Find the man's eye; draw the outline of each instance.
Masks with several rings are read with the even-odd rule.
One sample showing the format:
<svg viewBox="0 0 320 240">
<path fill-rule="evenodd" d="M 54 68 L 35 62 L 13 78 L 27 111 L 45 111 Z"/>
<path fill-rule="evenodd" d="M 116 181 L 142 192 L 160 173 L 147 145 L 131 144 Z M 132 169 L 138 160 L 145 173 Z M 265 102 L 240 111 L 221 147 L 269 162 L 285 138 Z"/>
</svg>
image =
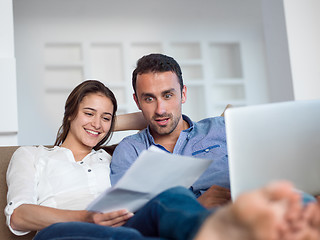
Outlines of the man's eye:
<svg viewBox="0 0 320 240">
<path fill-rule="evenodd" d="M 170 99 L 172 96 L 172 94 L 165 94 L 164 98 L 165 96 L 165 99 Z"/>
<path fill-rule="evenodd" d="M 144 101 L 148 102 L 152 102 L 153 98 L 152 97 L 148 97 L 144 99 L 146 100 Z"/>
</svg>

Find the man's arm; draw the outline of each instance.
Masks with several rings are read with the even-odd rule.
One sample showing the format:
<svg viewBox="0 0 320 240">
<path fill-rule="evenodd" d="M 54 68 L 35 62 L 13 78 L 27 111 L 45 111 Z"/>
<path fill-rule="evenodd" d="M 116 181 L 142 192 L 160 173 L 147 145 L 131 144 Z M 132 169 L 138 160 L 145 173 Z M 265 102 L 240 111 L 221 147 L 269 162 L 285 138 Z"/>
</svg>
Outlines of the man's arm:
<svg viewBox="0 0 320 240">
<path fill-rule="evenodd" d="M 118 131 L 135 130 L 141 130 L 147 127 L 147 125 L 146 121 L 141 112 L 135 112 L 133 113 L 124 114 L 118 115 L 116 116 L 115 127 L 114 131 Z"/>
<path fill-rule="evenodd" d="M 231 196 L 230 189 L 222 187 L 216 185 L 212 185 L 212 186 L 199 197 L 198 198 L 198 202 L 199 200 L 200 204 L 209 209 L 212 208 L 224 205 L 230 202 L 231 198 Z"/>
<path fill-rule="evenodd" d="M 133 144 L 126 138 L 119 143 L 119 144 L 114 151 L 112 157 L 111 166 L 110 164 L 111 172 L 110 176 L 111 184 L 114 186 L 125 173 L 137 158 L 139 154 Z"/>
<path fill-rule="evenodd" d="M 218 159 L 216 158 L 217 161 L 211 165 L 201 177 L 193 184 L 192 188 L 194 192 L 198 197 L 198 201 L 206 208 L 211 208 L 223 205 L 229 202 L 231 199 L 229 180 L 228 161 L 227 156 Z"/>
</svg>

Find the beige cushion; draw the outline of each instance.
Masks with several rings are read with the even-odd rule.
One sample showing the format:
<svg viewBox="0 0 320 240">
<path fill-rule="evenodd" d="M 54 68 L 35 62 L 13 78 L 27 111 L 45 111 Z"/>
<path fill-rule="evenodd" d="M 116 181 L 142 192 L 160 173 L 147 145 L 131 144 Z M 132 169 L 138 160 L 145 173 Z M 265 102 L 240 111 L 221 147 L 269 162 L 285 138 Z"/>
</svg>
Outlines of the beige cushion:
<svg viewBox="0 0 320 240">
<path fill-rule="evenodd" d="M 4 213 L 4 209 L 6 205 L 7 202 L 6 197 L 7 192 L 6 177 L 6 173 L 9 162 L 13 153 L 18 147 L 19 146 L 12 146 L 10 147 L 0 147 L 0 207 L 1 211 L 0 218 L 0 239 L 3 240 L 15 240 L 13 239 L 22 240 L 27 240 L 32 239 L 35 234 L 34 232 L 23 236 L 15 236 L 8 228 L 6 224 L 6 219 Z"/>
</svg>

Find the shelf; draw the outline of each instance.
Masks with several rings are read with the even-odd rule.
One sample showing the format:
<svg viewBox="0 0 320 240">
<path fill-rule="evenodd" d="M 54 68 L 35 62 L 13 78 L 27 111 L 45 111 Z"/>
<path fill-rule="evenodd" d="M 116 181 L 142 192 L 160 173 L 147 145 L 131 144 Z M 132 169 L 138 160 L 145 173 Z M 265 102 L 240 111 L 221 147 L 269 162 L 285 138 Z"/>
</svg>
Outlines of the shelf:
<svg viewBox="0 0 320 240">
<path fill-rule="evenodd" d="M 111 91 L 113 92 L 117 100 L 118 105 L 123 105 L 127 103 L 128 101 L 128 96 L 126 96 L 126 89 L 124 88 L 117 88 L 113 86 L 110 86 Z"/>
<path fill-rule="evenodd" d="M 92 44 L 91 43 L 89 57 L 90 58 L 89 62 L 90 66 L 90 75 L 93 78 L 98 79 L 104 82 L 123 82 L 124 80 L 123 67 L 122 69 L 123 61 L 122 57 L 123 55 L 122 45 L 118 44 L 96 43 Z"/>
<path fill-rule="evenodd" d="M 216 79 L 212 80 L 212 84 L 215 85 L 241 85 L 245 84 L 245 83 L 244 79 L 234 78 L 232 79 Z"/>
<path fill-rule="evenodd" d="M 184 80 L 184 84 L 188 87 L 199 86 L 203 86 L 204 84 L 204 79 L 198 79 L 190 80 L 186 80 L 183 76 Z"/>
<path fill-rule="evenodd" d="M 47 118 L 54 128 L 57 129 L 60 127 L 62 119 L 63 119 L 65 102 L 73 87 L 68 91 L 65 91 L 68 89 L 52 89 L 52 91 L 47 89 L 46 92 L 44 99 L 43 100 L 46 107 L 47 105 L 48 118 Z"/>
<path fill-rule="evenodd" d="M 68 87 L 62 87 L 56 86 L 52 86 L 50 87 L 45 89 L 45 92 L 49 94 L 69 94 L 73 89 L 74 88 Z"/>
<path fill-rule="evenodd" d="M 223 102 L 228 101 L 237 101 L 239 100 L 244 101 L 245 99 L 245 90 L 243 85 L 229 85 L 231 86 L 225 85 L 216 85 L 218 86 L 213 86 L 211 89 L 211 98 L 212 102 L 223 101 Z"/>
<path fill-rule="evenodd" d="M 187 60 L 182 60 L 178 61 L 180 66 L 200 65 L 202 66 L 203 62 L 201 59 L 191 59 Z"/>
<path fill-rule="evenodd" d="M 84 79 L 83 71 L 81 67 L 66 67 L 58 68 L 54 67 L 56 68 L 46 68 L 45 71 L 45 83 L 46 89 L 54 89 L 59 88 L 72 89 Z"/>
<path fill-rule="evenodd" d="M 204 87 L 202 86 L 192 86 L 194 87 L 189 87 L 187 91 L 187 100 L 183 105 L 183 113 L 184 113 L 188 116 L 194 121 L 198 121 L 206 117 L 206 110 L 205 112 L 206 106 L 206 101 L 204 93 Z"/>
<path fill-rule="evenodd" d="M 55 69 L 66 69 L 77 68 L 81 68 L 83 67 L 83 63 L 81 62 L 77 62 L 79 63 L 62 63 L 50 64 L 46 64 L 45 68 L 48 69 L 54 70 Z"/>
<path fill-rule="evenodd" d="M 180 64 L 185 61 L 188 60 L 188 61 L 201 60 L 202 56 L 201 55 L 201 50 L 200 43 L 198 42 L 176 42 L 170 44 L 170 51 L 174 57 L 179 63 Z"/>
<path fill-rule="evenodd" d="M 202 65 L 180 65 L 182 72 L 183 79 L 188 80 L 192 80 L 203 79 L 203 69 Z"/>
<path fill-rule="evenodd" d="M 123 114 L 128 112 L 128 106 L 125 104 L 121 104 L 119 105 L 118 103 L 118 109 L 117 114 L 120 115 L 118 114 Z"/>
<path fill-rule="evenodd" d="M 80 43 L 47 43 L 44 50 L 45 62 L 47 64 L 69 64 L 81 62 L 83 58 L 82 52 L 81 45 Z"/>
<path fill-rule="evenodd" d="M 213 104 L 213 106 L 222 106 L 226 107 L 229 104 L 233 106 L 243 106 L 247 105 L 247 102 L 244 100 L 237 100 L 229 99 L 231 100 L 223 101 L 215 101 Z"/>
<path fill-rule="evenodd" d="M 217 79 L 230 78 L 242 78 L 243 74 L 242 73 L 242 65 L 240 53 L 240 48 L 239 43 L 210 43 L 209 50 L 210 60 L 214 77 Z"/>
<path fill-rule="evenodd" d="M 45 44 L 45 82 L 46 94 L 54 103 L 55 99 L 66 97 L 74 87 L 85 79 L 99 79 L 114 92 L 118 102 L 118 114 L 138 111 L 132 99 L 131 74 L 136 65 L 136 61 L 145 55 L 152 53 L 162 53 L 174 57 L 181 67 L 183 79 L 187 87 L 187 100 L 183 107 L 183 112 L 195 121 L 210 116 L 219 116 L 228 103 L 234 106 L 243 106 L 247 104 L 246 89 L 246 80 L 243 75 L 242 66 L 241 46 L 239 42 L 229 42 L 195 41 L 191 42 L 176 41 L 172 42 L 103 42 L 69 43 L 51 43 Z M 57 110 L 52 110 L 58 114 Z"/>
<path fill-rule="evenodd" d="M 151 53 L 162 53 L 163 51 L 162 43 L 154 42 L 147 42 L 143 43 L 139 42 L 140 43 L 132 43 L 130 47 L 130 54 L 129 54 L 131 66 L 133 68 L 135 68 L 137 60 L 141 58 L 142 56 L 147 55 Z"/>
<path fill-rule="evenodd" d="M 98 80 L 104 83 L 107 87 L 112 88 L 126 88 L 127 84 L 124 82 L 115 82 L 101 81 L 99 78 Z"/>
</svg>

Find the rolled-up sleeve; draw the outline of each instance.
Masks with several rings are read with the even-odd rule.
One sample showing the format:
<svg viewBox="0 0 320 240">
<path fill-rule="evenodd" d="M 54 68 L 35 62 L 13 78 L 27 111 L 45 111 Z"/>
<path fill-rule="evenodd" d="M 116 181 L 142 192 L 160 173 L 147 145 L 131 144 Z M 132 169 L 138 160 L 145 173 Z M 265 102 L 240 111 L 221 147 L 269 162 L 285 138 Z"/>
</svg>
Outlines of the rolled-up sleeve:
<svg viewBox="0 0 320 240">
<path fill-rule="evenodd" d="M 14 234 L 19 235 L 24 235 L 29 232 L 19 231 L 13 230 L 10 225 L 10 220 L 12 214 L 16 208 L 23 204 L 37 204 L 36 183 L 35 155 L 36 147 L 21 147 L 16 150 L 12 157 L 8 167 L 7 172 L 6 178 L 8 187 L 7 200 L 7 204 L 4 211 L 6 217 L 6 221 L 9 228 Z"/>
</svg>

